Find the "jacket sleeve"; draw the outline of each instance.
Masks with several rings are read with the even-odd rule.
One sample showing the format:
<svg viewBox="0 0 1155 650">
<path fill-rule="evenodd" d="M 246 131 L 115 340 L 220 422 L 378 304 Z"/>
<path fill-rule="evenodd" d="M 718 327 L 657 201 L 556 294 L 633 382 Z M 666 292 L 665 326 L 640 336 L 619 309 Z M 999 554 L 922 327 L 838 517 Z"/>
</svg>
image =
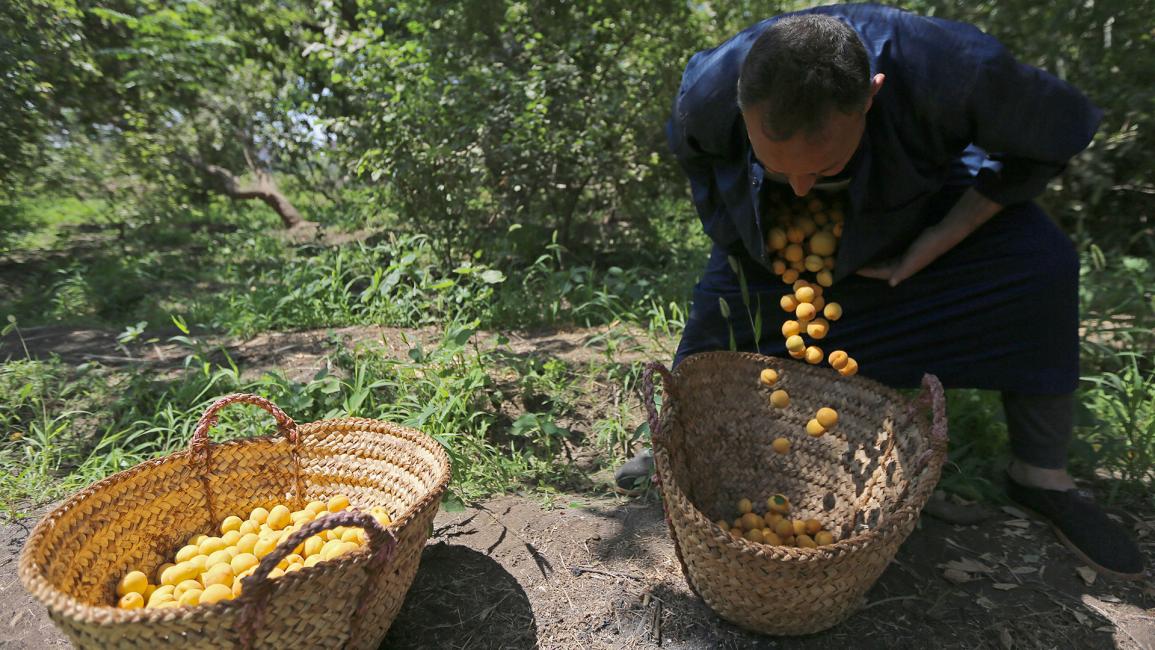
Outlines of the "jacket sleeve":
<svg viewBox="0 0 1155 650">
<path fill-rule="evenodd" d="M 976 178 L 975 187 L 981 194 L 1003 206 L 1033 199 L 1044 190 L 1049 180 L 1063 171 L 1069 160 L 1089 144 L 1101 120 L 1102 112 L 1074 87 L 1041 70 L 1017 62 L 993 38 L 985 37 L 984 49 L 988 52 L 977 65 L 966 103 L 967 118 L 970 123 L 973 142 L 987 151 L 993 164 L 984 165 Z"/>
</svg>

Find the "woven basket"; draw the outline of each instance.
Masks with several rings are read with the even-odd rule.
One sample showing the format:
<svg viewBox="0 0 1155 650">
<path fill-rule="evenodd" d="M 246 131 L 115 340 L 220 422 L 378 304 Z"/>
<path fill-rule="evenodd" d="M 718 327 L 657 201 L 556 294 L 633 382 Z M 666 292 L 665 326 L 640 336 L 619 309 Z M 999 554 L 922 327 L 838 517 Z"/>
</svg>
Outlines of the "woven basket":
<svg viewBox="0 0 1155 650">
<path fill-rule="evenodd" d="M 842 378 L 832 371 L 789 360 L 744 353 L 714 352 L 690 356 L 671 373 L 658 363 L 647 367 L 642 383 L 649 415 L 658 480 L 675 549 L 690 587 L 720 616 L 744 628 L 770 635 L 802 635 L 829 629 L 852 614 L 912 530 L 939 477 L 947 448 L 945 406 L 942 385 L 931 375 L 924 376 L 922 400 L 911 401 L 875 382 L 858 377 Z M 815 548 L 772 546 L 735 538 L 712 522 L 737 517 L 737 500 L 750 497 L 756 508 L 775 492 L 786 495 L 792 503 L 792 518 L 816 518 L 835 534 L 836 543 Z M 792 401 L 787 409 L 773 409 L 758 376 L 763 368 L 775 368 L 781 377 L 773 389 L 787 389 Z M 840 422 L 821 438 L 809 437 L 803 428 L 821 406 L 836 408 Z M 653 406 L 653 372 L 663 375 L 665 395 L 660 419 Z M 781 436 L 793 443 L 788 454 L 774 453 L 770 443 Z M 920 405 L 932 405 L 930 422 L 920 416 Z"/>
<path fill-rule="evenodd" d="M 188 450 L 142 464 L 94 484 L 53 510 L 33 529 L 20 556 L 19 575 L 26 589 L 47 606 L 51 618 L 79 648 L 153 648 L 177 645 L 188 648 L 377 648 L 397 613 L 413 579 L 441 497 L 450 477 L 448 458 L 438 442 L 417 431 L 381 421 L 357 418 L 325 420 L 299 426 L 273 403 L 253 395 L 229 395 L 211 405 L 197 425 Z M 294 509 L 337 494 L 348 495 L 353 508 L 309 522 L 262 560 L 257 571 L 243 581 L 242 595 L 235 600 L 193 607 L 124 610 L 114 607 L 116 581 L 134 568 L 149 572 L 168 560 L 190 536 L 215 530 L 225 516 L 283 503 Z M 276 564 L 309 536 L 335 526 L 361 526 L 369 534 L 367 547 L 270 581 L 267 576 Z M 237 401 L 259 406 L 275 417 L 280 435 L 214 444 L 207 437 L 220 409 Z M 383 505 L 393 516 L 393 523 L 384 529 L 364 510 Z"/>
</svg>

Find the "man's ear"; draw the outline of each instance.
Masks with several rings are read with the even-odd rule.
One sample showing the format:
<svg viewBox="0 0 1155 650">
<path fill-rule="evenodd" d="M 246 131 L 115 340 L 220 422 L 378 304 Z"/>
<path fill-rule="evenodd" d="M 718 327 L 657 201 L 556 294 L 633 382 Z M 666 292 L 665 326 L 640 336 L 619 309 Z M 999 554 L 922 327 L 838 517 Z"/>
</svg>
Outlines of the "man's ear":
<svg viewBox="0 0 1155 650">
<path fill-rule="evenodd" d="M 865 107 L 863 113 L 869 111 L 872 105 L 874 96 L 877 94 L 882 87 L 885 80 L 885 75 L 881 73 L 878 73 L 871 78 L 870 85 L 870 90 L 867 102 Z"/>
</svg>

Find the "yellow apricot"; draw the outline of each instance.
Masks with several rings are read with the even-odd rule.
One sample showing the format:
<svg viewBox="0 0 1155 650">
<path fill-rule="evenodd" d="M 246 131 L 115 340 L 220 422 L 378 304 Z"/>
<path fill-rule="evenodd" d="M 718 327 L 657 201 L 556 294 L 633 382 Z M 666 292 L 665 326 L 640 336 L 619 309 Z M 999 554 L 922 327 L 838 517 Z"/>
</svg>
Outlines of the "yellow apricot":
<svg viewBox="0 0 1155 650">
<path fill-rule="evenodd" d="M 816 315 L 816 310 L 813 304 L 807 303 L 800 303 L 795 312 L 797 320 L 801 323 L 805 323 L 811 321 Z"/>
<path fill-rule="evenodd" d="M 839 303 L 835 302 L 826 304 L 823 312 L 825 317 L 830 321 L 836 321 L 840 319 L 842 315 L 842 309 Z"/>
<path fill-rule="evenodd" d="M 239 575 L 249 569 L 258 565 L 259 561 L 255 555 L 250 553 L 243 553 L 238 555 L 231 560 L 230 565 L 235 575 Z"/>
<path fill-rule="evenodd" d="M 328 502 L 328 508 L 329 512 L 338 512 L 350 507 L 350 500 L 344 495 L 339 494 L 330 498 Z"/>
<path fill-rule="evenodd" d="M 791 227 L 786 230 L 786 237 L 788 242 L 795 245 L 800 244 L 805 240 L 806 234 L 801 228 L 794 226 Z"/>
<path fill-rule="evenodd" d="M 812 338 L 818 340 L 825 338 L 829 330 L 829 322 L 822 318 L 816 318 L 816 319 L 808 323 L 806 329 L 808 335 Z"/>
<path fill-rule="evenodd" d="M 790 504 L 788 499 L 782 494 L 775 494 L 767 498 L 767 506 L 769 510 L 780 515 L 788 514 L 790 510 Z"/>
<path fill-rule="evenodd" d="M 154 576 L 157 583 L 159 584 L 163 583 L 161 578 L 164 572 L 169 568 L 176 565 L 173 563 L 166 563 L 158 567 Z"/>
<path fill-rule="evenodd" d="M 246 520 L 242 522 L 242 523 L 238 531 L 243 536 L 248 534 L 257 532 L 259 529 L 259 524 L 251 520 Z"/>
<path fill-rule="evenodd" d="M 755 543 L 763 543 L 763 537 L 761 529 L 751 529 L 744 532 L 744 538 L 748 541 Z"/>
<path fill-rule="evenodd" d="M 225 600 L 233 599 L 233 592 L 230 581 L 230 585 L 222 584 L 214 584 L 206 587 L 200 597 L 199 604 L 210 604 Z"/>
<path fill-rule="evenodd" d="M 823 407 L 818 409 L 816 416 L 816 420 L 825 428 L 829 429 L 836 425 L 838 421 L 838 414 L 835 409 L 828 407 Z"/>
<path fill-rule="evenodd" d="M 268 510 L 262 507 L 257 507 L 252 510 L 249 519 L 259 525 L 266 523 L 269 514 L 270 514 Z"/>
<path fill-rule="evenodd" d="M 260 538 L 258 534 L 254 533 L 247 533 L 238 540 L 235 547 L 239 554 L 253 553 L 256 545 Z"/>
<path fill-rule="evenodd" d="M 814 539 L 817 545 L 822 546 L 830 544 L 834 542 L 833 536 L 830 532 L 826 531 L 821 531 L 815 534 Z"/>
<path fill-rule="evenodd" d="M 147 600 L 147 607 L 155 607 L 165 602 L 175 601 L 173 594 L 173 585 L 164 585 L 157 588 L 157 589 Z"/>
<path fill-rule="evenodd" d="M 773 260 L 771 270 L 776 275 L 782 275 L 786 271 L 787 267 L 784 261 L 780 260 Z"/>
<path fill-rule="evenodd" d="M 179 601 L 187 591 L 195 589 L 199 590 L 203 589 L 203 585 L 200 581 L 193 579 L 183 581 L 175 587 L 171 593 L 174 599 Z"/>
<path fill-rule="evenodd" d="M 824 230 L 814 233 L 810 238 L 808 244 L 811 253 L 818 256 L 825 257 L 833 255 L 837 245 L 837 239 L 832 232 Z"/>
<path fill-rule="evenodd" d="M 799 335 L 794 335 L 787 338 L 785 343 L 787 350 L 794 351 L 804 350 L 806 346 L 803 338 Z"/>
<path fill-rule="evenodd" d="M 796 226 L 800 228 L 807 238 L 816 232 L 818 228 L 813 219 L 804 216 L 796 221 Z"/>
<path fill-rule="evenodd" d="M 789 262 L 801 262 L 804 258 L 804 252 L 802 247 L 796 243 L 789 244 L 784 250 L 783 253 L 784 258 Z"/>
<path fill-rule="evenodd" d="M 774 228 L 770 230 L 767 240 L 768 245 L 771 249 L 776 251 L 785 248 L 788 242 L 786 232 L 780 228 Z"/>
<path fill-rule="evenodd" d="M 282 504 L 278 504 L 271 509 L 269 513 L 267 522 L 271 530 L 280 530 L 291 524 L 291 514 L 289 509 Z"/>
<path fill-rule="evenodd" d="M 219 564 L 229 564 L 232 558 L 232 556 L 227 548 L 210 554 L 205 563 L 205 570 L 209 569 Z"/>
<path fill-rule="evenodd" d="M 199 546 L 190 544 L 183 547 L 175 553 L 175 558 L 176 562 L 184 562 L 200 553 Z"/>
<path fill-rule="evenodd" d="M 122 595 L 118 602 L 118 606 L 122 609 L 138 609 L 143 608 L 145 602 L 142 594 L 135 591 L 130 591 Z"/>
<path fill-rule="evenodd" d="M 804 349 L 800 350 L 794 351 L 788 351 L 789 356 L 795 359 L 804 359 L 806 354 Z"/>
<path fill-rule="evenodd" d="M 220 537 L 210 537 L 205 539 L 198 544 L 198 554 L 207 556 L 217 551 L 222 550 L 228 546 Z"/>
<path fill-rule="evenodd" d="M 792 520 L 791 522 L 795 536 L 805 534 L 806 528 L 804 520 Z"/>
<path fill-rule="evenodd" d="M 206 570 L 201 576 L 201 582 L 207 588 L 212 585 L 218 584 L 227 585 L 231 585 L 235 576 L 230 564 L 218 564 Z"/>
<path fill-rule="evenodd" d="M 781 330 L 783 336 L 788 338 L 798 334 L 801 332 L 801 326 L 799 322 L 794 320 L 787 320 L 783 322 Z"/>
<path fill-rule="evenodd" d="M 325 542 L 321 537 L 314 535 L 306 540 L 303 551 L 306 558 L 310 557 L 319 553 L 323 547 Z"/>
<path fill-rule="evenodd" d="M 314 566 L 321 562 L 325 559 L 319 554 L 312 555 L 306 558 L 304 565 L 306 568 Z"/>
<path fill-rule="evenodd" d="M 810 346 L 805 349 L 805 358 L 808 363 L 816 365 L 822 362 L 824 355 L 823 350 L 816 346 Z"/>
<path fill-rule="evenodd" d="M 826 304 L 825 298 L 819 293 L 812 304 L 813 304 L 816 311 L 816 319 L 818 314 L 821 314 Z"/>
<path fill-rule="evenodd" d="M 779 454 L 785 454 L 789 452 L 791 444 L 788 439 L 780 437 L 774 440 L 771 445 L 772 449 Z"/>
<path fill-rule="evenodd" d="M 116 591 L 117 595 L 122 597 L 129 593 L 135 593 L 143 595 L 148 586 L 148 576 L 141 571 L 135 570 L 127 573 L 118 583 Z"/>
<path fill-rule="evenodd" d="M 177 564 L 171 567 L 164 572 L 161 579 L 162 585 L 177 585 L 186 580 L 195 579 L 201 573 L 201 568 L 186 562 Z"/>
<path fill-rule="evenodd" d="M 780 389 L 773 392 L 770 397 L 770 404 L 776 408 L 786 408 L 790 403 L 789 394 L 784 390 Z"/>
<path fill-rule="evenodd" d="M 783 282 L 787 284 L 791 284 L 798 279 L 799 275 L 799 271 L 792 268 L 788 268 L 781 276 Z"/>
<path fill-rule="evenodd" d="M 805 269 L 810 272 L 815 273 L 821 271 L 824 267 L 824 260 L 821 256 L 815 255 L 809 255 L 805 257 L 804 262 Z"/>
<path fill-rule="evenodd" d="M 819 423 L 817 419 L 810 419 L 805 427 L 808 434 L 814 437 L 819 437 L 826 433 L 826 429 Z"/>
<path fill-rule="evenodd" d="M 742 538 L 745 532 L 739 527 L 734 527 L 729 530 L 731 537 L 736 538 Z"/>
<path fill-rule="evenodd" d="M 231 531 L 238 531 L 243 522 L 243 521 L 239 516 L 231 515 L 224 519 L 220 526 L 220 531 L 223 535 Z"/>
<path fill-rule="evenodd" d="M 775 524 L 774 531 L 779 537 L 784 538 L 793 534 L 793 527 L 790 520 L 782 519 Z"/>
<path fill-rule="evenodd" d="M 824 269 L 817 272 L 816 278 L 819 285 L 825 287 L 830 287 L 833 283 L 833 276 L 830 270 Z"/>
<path fill-rule="evenodd" d="M 781 539 L 774 530 L 767 529 L 763 531 L 763 543 L 778 546 L 776 545 L 781 545 Z"/>
<path fill-rule="evenodd" d="M 787 312 L 792 312 L 798 307 L 798 301 L 794 295 L 786 294 L 780 298 L 780 305 L 783 310 Z"/>
<path fill-rule="evenodd" d="M 764 368 L 760 373 L 759 379 L 761 384 L 768 386 L 771 386 L 778 381 L 778 374 L 774 369 L 768 368 Z"/>
<path fill-rule="evenodd" d="M 747 512 L 742 515 L 741 521 L 743 530 L 762 529 L 765 525 L 764 520 L 758 515 L 752 512 Z"/>
<path fill-rule="evenodd" d="M 807 548 L 816 548 L 817 545 L 813 539 L 809 535 L 805 534 L 796 535 L 796 543 L 798 547 Z"/>
<path fill-rule="evenodd" d="M 833 257 L 827 257 L 824 261 L 824 265 L 825 269 L 831 271 L 835 269 L 836 263 L 836 259 Z M 833 282 L 831 278 L 831 283 Z"/>
<path fill-rule="evenodd" d="M 858 373 L 858 363 L 852 358 L 848 358 L 846 364 L 837 371 L 843 376 L 852 376 Z"/>
<path fill-rule="evenodd" d="M 306 509 L 313 512 L 316 515 L 323 513 L 328 512 L 327 502 L 320 500 L 313 500 L 307 504 Z"/>
<path fill-rule="evenodd" d="M 221 536 L 221 540 L 225 543 L 226 548 L 234 546 L 243 534 L 239 530 L 232 530 L 225 533 Z"/>
<path fill-rule="evenodd" d="M 814 519 L 805 520 L 805 529 L 807 534 L 812 535 L 816 534 L 822 530 L 822 525 L 818 520 Z"/>
<path fill-rule="evenodd" d="M 193 606 L 200 603 L 200 598 L 203 593 L 203 589 L 191 589 L 184 592 L 177 602 L 182 606 Z"/>
<path fill-rule="evenodd" d="M 828 362 L 834 369 L 838 370 L 845 366 L 849 358 L 846 352 L 840 350 L 836 350 L 831 352 L 828 358 Z"/>
<path fill-rule="evenodd" d="M 737 501 L 737 507 L 740 514 L 744 515 L 748 513 L 752 512 L 752 502 L 748 499 L 744 498 Z"/>
<path fill-rule="evenodd" d="M 795 309 L 798 303 L 812 303 L 816 295 L 815 290 L 809 285 L 797 288 L 793 296 L 795 299 Z M 791 309 L 787 309 L 787 311 L 794 311 Z"/>
</svg>

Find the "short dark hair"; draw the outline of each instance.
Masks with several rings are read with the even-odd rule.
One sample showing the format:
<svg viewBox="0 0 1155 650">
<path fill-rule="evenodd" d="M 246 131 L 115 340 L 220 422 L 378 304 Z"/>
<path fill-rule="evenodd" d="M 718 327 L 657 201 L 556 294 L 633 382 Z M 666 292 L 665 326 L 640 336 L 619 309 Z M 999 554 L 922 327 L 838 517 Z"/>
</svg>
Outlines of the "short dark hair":
<svg viewBox="0 0 1155 650">
<path fill-rule="evenodd" d="M 786 16 L 764 31 L 753 44 L 743 63 L 738 83 L 738 103 L 742 112 L 757 107 L 763 111 L 762 126 L 768 138 L 779 141 L 790 139 L 797 133 L 813 135 L 819 132 L 833 110 L 849 113 L 862 109 L 869 98 L 870 66 L 866 51 L 855 30 L 835 17 L 817 14 Z"/>
</svg>

